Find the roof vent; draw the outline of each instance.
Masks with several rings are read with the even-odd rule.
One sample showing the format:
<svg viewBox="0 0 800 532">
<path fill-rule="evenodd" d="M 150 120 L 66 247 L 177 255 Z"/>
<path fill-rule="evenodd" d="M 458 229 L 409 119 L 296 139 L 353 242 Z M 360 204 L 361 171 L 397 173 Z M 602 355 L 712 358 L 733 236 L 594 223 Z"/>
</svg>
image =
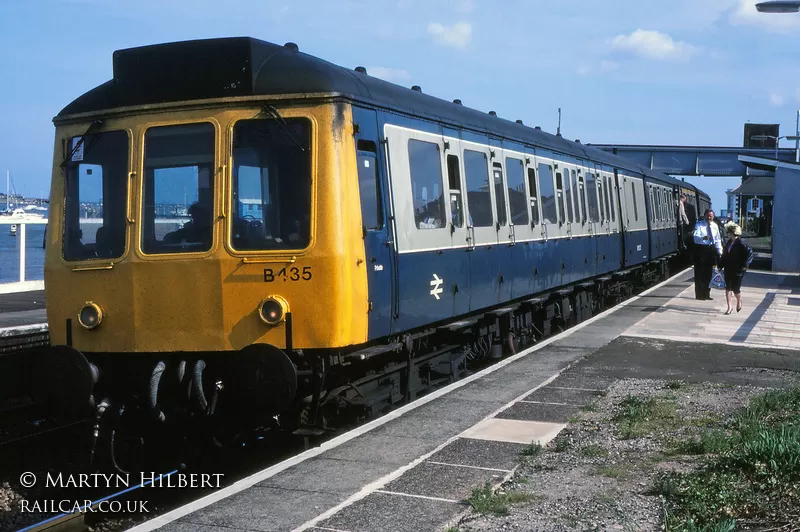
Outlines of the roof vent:
<svg viewBox="0 0 800 532">
<path fill-rule="evenodd" d="M 537 125 L 534 129 L 538 131 L 541 131 L 542 129 L 541 127 Z"/>
<path fill-rule="evenodd" d="M 556 135 L 558 137 L 562 137 L 561 133 L 559 132 L 557 132 Z"/>
<path fill-rule="evenodd" d="M 492 116 L 496 117 L 497 115 L 495 111 L 489 111 L 489 113 L 488 114 Z"/>
<path fill-rule="evenodd" d="M 364 74 L 367 74 L 367 71 L 365 67 L 361 66 L 357 66 L 354 70 L 357 72 Z"/>
<path fill-rule="evenodd" d="M 455 99 L 454 98 L 453 103 L 457 105 L 462 105 L 462 101 L 459 99 Z"/>
<path fill-rule="evenodd" d="M 415 85 L 411 87 L 411 90 L 418 92 L 422 92 L 421 87 L 417 85 Z"/>
<path fill-rule="evenodd" d="M 524 125 L 522 120 L 521 119 L 517 119 L 516 122 L 517 124 Z"/>
<path fill-rule="evenodd" d="M 295 52 L 299 52 L 299 48 L 297 44 L 292 42 L 288 42 L 284 44 L 285 48 Z"/>
<path fill-rule="evenodd" d="M 575 143 L 581 144 L 581 143 L 580 139 L 575 139 Z"/>
</svg>

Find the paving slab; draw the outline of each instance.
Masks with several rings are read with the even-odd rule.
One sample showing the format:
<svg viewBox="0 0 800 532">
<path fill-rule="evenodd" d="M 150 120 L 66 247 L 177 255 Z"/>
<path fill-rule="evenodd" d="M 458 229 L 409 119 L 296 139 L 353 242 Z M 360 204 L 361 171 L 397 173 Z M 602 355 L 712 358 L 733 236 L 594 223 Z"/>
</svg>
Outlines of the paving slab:
<svg viewBox="0 0 800 532">
<path fill-rule="evenodd" d="M 552 423 L 567 423 L 569 419 L 580 411 L 581 406 L 577 405 L 559 405 L 536 403 L 518 402 L 507 409 L 497 414 L 496 418 L 501 419 L 510 419 L 532 421 L 540 421 Z"/>
<path fill-rule="evenodd" d="M 318 524 L 319 527 L 354 532 L 417 532 L 438 530 L 442 525 L 466 509 L 465 505 L 451 502 L 378 493 L 373 493 L 354 504 L 345 508 L 332 517 Z"/>
<path fill-rule="evenodd" d="M 511 471 L 518 463 L 519 455 L 526 446 L 525 444 L 499 441 L 482 440 L 467 438 L 458 438 L 431 456 L 427 461 L 488 468 Z"/>
<path fill-rule="evenodd" d="M 508 474 L 505 472 L 469 467 L 422 462 L 403 474 L 402 476 L 386 485 L 381 491 L 441 498 L 459 501 L 465 500 L 469 497 L 476 486 L 482 486 L 487 482 L 498 483 Z"/>
</svg>

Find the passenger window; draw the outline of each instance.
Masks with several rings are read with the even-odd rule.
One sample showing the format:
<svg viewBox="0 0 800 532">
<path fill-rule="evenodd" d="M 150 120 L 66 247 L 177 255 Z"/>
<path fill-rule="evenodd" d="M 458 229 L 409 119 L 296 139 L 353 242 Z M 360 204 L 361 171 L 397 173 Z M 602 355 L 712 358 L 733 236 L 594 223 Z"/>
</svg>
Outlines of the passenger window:
<svg viewBox="0 0 800 532">
<path fill-rule="evenodd" d="M 575 207 L 573 221 L 578 222 L 581 218 L 581 210 L 580 205 L 578 184 L 576 174 L 576 170 L 572 169 L 569 173 L 564 176 L 568 179 L 571 174 L 571 185 L 573 200 Z"/>
<path fill-rule="evenodd" d="M 603 191 L 604 198 L 603 198 L 605 206 L 606 212 L 606 220 L 615 221 L 614 212 L 610 198 L 613 198 L 613 192 L 611 186 L 611 178 L 608 176 L 604 176 L 604 181 L 605 185 Z"/>
<path fill-rule="evenodd" d="M 540 220 L 539 214 L 538 197 L 536 182 L 536 173 L 534 168 L 528 168 L 528 180 L 530 195 L 530 201 L 532 221 L 533 225 L 539 224 Z"/>
<path fill-rule="evenodd" d="M 573 212 L 573 208 L 572 189 L 569 172 L 569 169 L 565 168 L 564 171 L 563 181 L 560 177 L 558 178 L 561 182 L 561 188 L 563 188 L 563 202 L 566 207 L 566 218 L 563 217 L 563 210 L 562 213 L 562 219 L 570 223 L 574 221 Z M 559 176 L 562 174 L 556 174 Z"/>
<path fill-rule="evenodd" d="M 441 156 L 439 145 L 433 143 L 410 139 L 408 146 L 415 221 L 417 229 L 435 229 L 445 227 L 445 212 L 442 185 Z"/>
<path fill-rule="evenodd" d="M 607 180 L 607 188 L 606 186 L 607 193 L 607 197 L 610 197 L 609 207 L 611 215 L 610 218 L 612 222 L 616 222 L 616 215 L 615 217 L 616 209 L 616 205 L 615 201 L 616 195 L 614 184 L 614 178 L 608 175 Z"/>
<path fill-rule="evenodd" d="M 565 207 L 564 203 L 563 182 L 562 175 L 560 172 L 556 172 L 556 193 L 558 209 L 559 220 L 563 222 L 565 219 Z"/>
<path fill-rule="evenodd" d="M 505 226 L 507 221 L 506 214 L 506 203 L 505 198 L 502 167 L 500 163 L 493 163 L 493 176 L 498 224 L 501 226 Z"/>
<path fill-rule="evenodd" d="M 582 224 L 585 224 L 587 220 L 586 192 L 584 178 L 579 172 L 578 178 L 579 180 L 579 195 L 580 199 L 581 219 Z"/>
<path fill-rule="evenodd" d="M 589 192 L 589 201 L 593 201 L 591 199 L 593 196 L 595 205 L 594 209 L 597 214 L 597 220 L 602 225 L 606 220 L 606 211 L 603 207 L 603 189 L 606 189 L 603 185 L 603 177 L 599 174 L 589 174 L 592 178 L 591 182 L 596 182 L 597 191 L 596 195 Z"/>
<path fill-rule="evenodd" d="M 455 155 L 447 155 L 447 162 L 450 200 L 452 223 L 454 227 L 463 227 L 463 200 L 461 192 L 461 184 L 459 164 L 459 158 Z"/>
<path fill-rule="evenodd" d="M 586 177 L 586 183 L 588 202 L 589 218 L 591 222 L 602 222 L 604 216 L 601 214 L 602 208 L 602 202 L 598 202 L 598 194 L 602 188 L 602 185 L 594 173 L 588 173 Z"/>
<path fill-rule="evenodd" d="M 539 184 L 541 196 L 542 218 L 542 222 L 546 224 L 558 222 L 556 200 L 553 181 L 553 170 L 552 166 L 546 164 L 540 163 L 538 167 L 539 169 Z"/>
<path fill-rule="evenodd" d="M 636 190 L 635 183 L 631 182 L 632 199 L 633 207 L 634 211 L 635 221 L 638 221 L 638 210 L 636 194 Z"/>
<path fill-rule="evenodd" d="M 511 215 L 511 223 L 515 225 L 525 225 L 529 224 L 528 206 L 526 198 L 524 167 L 523 161 L 515 158 L 506 158 L 506 167 L 508 186 L 509 204 L 509 208 Z"/>
<path fill-rule="evenodd" d="M 464 150 L 464 161 L 467 190 L 467 201 L 470 219 L 469 225 L 476 227 L 493 227 L 493 219 L 489 186 L 488 163 L 486 153 L 469 150 Z"/>
<path fill-rule="evenodd" d="M 379 193 L 380 189 L 378 182 L 377 159 L 376 154 L 362 151 L 357 152 L 358 175 L 360 196 L 362 217 L 362 225 L 365 230 L 376 230 L 382 228 L 382 214 L 380 197 Z M 363 143 L 359 140 L 359 146 Z"/>
</svg>

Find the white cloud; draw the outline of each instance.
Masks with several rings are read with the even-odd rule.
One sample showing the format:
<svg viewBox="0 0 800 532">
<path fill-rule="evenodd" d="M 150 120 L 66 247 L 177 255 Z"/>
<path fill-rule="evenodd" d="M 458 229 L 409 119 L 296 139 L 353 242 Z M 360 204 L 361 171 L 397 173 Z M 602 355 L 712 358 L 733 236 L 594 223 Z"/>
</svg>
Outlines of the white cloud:
<svg viewBox="0 0 800 532">
<path fill-rule="evenodd" d="M 595 74 L 606 74 L 615 71 L 619 69 L 619 64 L 613 61 L 607 60 L 603 60 L 598 63 L 593 65 L 588 65 L 584 64 L 577 68 L 577 73 L 582 76 L 587 76 Z"/>
<path fill-rule="evenodd" d="M 387 81 L 396 82 L 410 80 L 411 76 L 409 72 L 405 70 L 376 66 L 367 67 L 367 71 L 370 76 L 376 77 Z"/>
<path fill-rule="evenodd" d="M 781 106 L 785 103 L 785 99 L 782 95 L 777 93 L 771 92 L 769 95 L 770 104 L 774 106 Z"/>
<path fill-rule="evenodd" d="M 752 0 L 738 0 L 738 4 L 731 14 L 729 20 L 732 25 L 748 25 L 762 28 L 772 32 L 786 32 L 800 28 L 800 15 L 796 14 L 774 13 L 762 13 L 758 12 L 755 6 L 756 2 Z"/>
<path fill-rule="evenodd" d="M 645 58 L 659 60 L 686 60 L 697 52 L 697 48 L 682 41 L 675 41 L 668 35 L 654 31 L 638 29 L 629 35 L 619 35 L 613 38 L 611 43 L 612 49 L 633 54 Z"/>
<path fill-rule="evenodd" d="M 438 43 L 447 46 L 458 48 L 463 48 L 467 46 L 471 39 L 472 31 L 472 27 L 470 23 L 460 22 L 448 27 L 438 23 L 433 23 L 429 24 L 427 31 L 431 35 L 436 39 Z"/>
</svg>

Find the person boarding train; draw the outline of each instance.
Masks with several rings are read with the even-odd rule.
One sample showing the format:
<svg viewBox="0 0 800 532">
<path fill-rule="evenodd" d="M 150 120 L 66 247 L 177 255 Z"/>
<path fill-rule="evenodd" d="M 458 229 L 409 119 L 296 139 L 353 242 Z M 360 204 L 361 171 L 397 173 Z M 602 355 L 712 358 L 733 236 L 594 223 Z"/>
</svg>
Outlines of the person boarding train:
<svg viewBox="0 0 800 532">
<path fill-rule="evenodd" d="M 704 218 L 696 223 L 694 228 L 693 239 L 695 246 L 694 264 L 695 278 L 695 295 L 697 300 L 711 300 L 709 287 L 712 276 L 712 270 L 718 263 L 723 251 L 722 241 L 718 224 L 714 222 L 715 218 L 713 209 L 707 209 L 704 214 Z"/>
</svg>

